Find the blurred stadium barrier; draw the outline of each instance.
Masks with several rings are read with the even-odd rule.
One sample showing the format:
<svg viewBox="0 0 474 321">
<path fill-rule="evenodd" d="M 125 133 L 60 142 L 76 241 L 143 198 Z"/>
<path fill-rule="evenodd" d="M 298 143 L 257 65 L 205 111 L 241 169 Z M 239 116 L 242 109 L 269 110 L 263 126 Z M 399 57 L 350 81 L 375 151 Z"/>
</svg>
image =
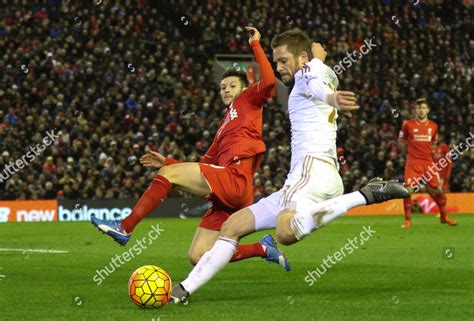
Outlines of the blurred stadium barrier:
<svg viewBox="0 0 474 321">
<path fill-rule="evenodd" d="M 133 199 L 126 199 L 118 200 L 47 200 L 25 201 L 0 201 L 0 223 L 11 222 L 34 222 L 57 221 L 65 222 L 78 221 L 88 221 L 92 215 L 105 219 L 114 220 L 121 219 L 129 215 L 137 200 Z M 149 217 L 177 217 L 202 216 L 209 207 L 208 202 L 199 198 L 167 198 L 160 207 L 151 213 Z M 403 215 L 403 200 L 393 200 L 385 203 L 360 207 L 349 211 L 348 215 Z M 474 193 L 447 193 L 447 211 L 454 214 L 465 213 L 474 214 L 474 205 L 472 201 Z M 437 213 L 438 209 L 435 204 L 427 194 L 417 194 L 412 196 L 413 200 L 417 203 L 423 213 Z"/>
</svg>

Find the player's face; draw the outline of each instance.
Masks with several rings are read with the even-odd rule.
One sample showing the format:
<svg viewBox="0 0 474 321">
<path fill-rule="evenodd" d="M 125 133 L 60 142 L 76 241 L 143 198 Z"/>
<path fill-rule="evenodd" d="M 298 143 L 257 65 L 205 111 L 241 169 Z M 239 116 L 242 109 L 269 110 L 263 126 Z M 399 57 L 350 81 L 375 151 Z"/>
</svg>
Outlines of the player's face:
<svg viewBox="0 0 474 321">
<path fill-rule="evenodd" d="M 235 76 L 231 76 L 225 78 L 221 80 L 220 88 L 221 98 L 225 106 L 229 106 L 233 101 L 242 91 L 243 90 L 242 85 L 239 78 Z"/>
<path fill-rule="evenodd" d="M 282 80 L 286 85 L 290 84 L 293 78 L 295 73 L 302 67 L 302 65 L 308 61 L 307 55 L 304 51 L 300 56 L 296 57 L 287 49 L 287 45 L 283 45 L 277 47 L 273 49 L 273 60 L 277 65 L 277 72 L 279 73 Z"/>
<path fill-rule="evenodd" d="M 428 116 L 429 111 L 430 111 L 427 104 L 425 103 L 421 103 L 423 104 L 417 104 L 415 108 L 415 114 L 417 119 L 420 120 L 426 120 Z"/>
</svg>

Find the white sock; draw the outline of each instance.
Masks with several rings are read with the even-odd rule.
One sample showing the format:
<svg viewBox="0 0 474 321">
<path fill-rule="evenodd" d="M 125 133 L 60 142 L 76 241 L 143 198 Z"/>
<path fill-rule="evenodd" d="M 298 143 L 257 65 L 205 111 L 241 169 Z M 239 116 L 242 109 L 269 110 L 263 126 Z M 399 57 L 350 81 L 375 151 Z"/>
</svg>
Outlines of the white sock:
<svg viewBox="0 0 474 321">
<path fill-rule="evenodd" d="M 302 213 L 300 212 L 293 216 L 290 223 L 294 234 L 297 239 L 300 240 L 305 236 L 310 234 L 314 230 L 324 226 L 330 222 L 343 215 L 350 209 L 362 205 L 366 205 L 366 200 L 360 192 L 355 192 L 343 195 L 318 203 L 316 208 L 313 213 Z"/>
<path fill-rule="evenodd" d="M 323 226 L 343 215 L 350 209 L 367 204 L 364 196 L 360 192 L 356 191 L 348 194 L 342 195 L 327 201 L 325 201 L 329 203 L 326 206 L 330 208 L 329 213 L 321 217 L 321 226 L 317 226 L 319 227 Z"/>
<path fill-rule="evenodd" d="M 194 292 L 199 288 L 206 283 L 222 269 L 231 259 L 237 248 L 238 242 L 221 236 L 217 240 L 212 248 L 204 254 L 185 280 L 181 284 L 190 294 Z"/>
<path fill-rule="evenodd" d="M 342 216 L 346 213 L 348 209 L 343 202 L 339 201 L 337 196 L 337 198 L 329 200 L 325 208 L 322 208 L 324 211 L 322 217 L 315 214 L 313 216 L 318 228 L 322 227 L 326 225 L 337 218 Z"/>
<path fill-rule="evenodd" d="M 344 204 L 347 209 L 347 210 L 363 205 L 367 205 L 367 203 L 365 198 L 359 191 L 355 191 L 357 192 L 354 192 L 339 196 L 333 199 Z"/>
</svg>

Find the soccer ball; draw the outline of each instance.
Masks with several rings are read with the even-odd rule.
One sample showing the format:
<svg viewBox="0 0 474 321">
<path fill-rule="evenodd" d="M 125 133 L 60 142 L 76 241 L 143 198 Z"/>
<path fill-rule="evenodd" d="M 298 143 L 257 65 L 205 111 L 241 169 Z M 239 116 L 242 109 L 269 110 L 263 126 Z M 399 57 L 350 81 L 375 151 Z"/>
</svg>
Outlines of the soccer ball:
<svg viewBox="0 0 474 321">
<path fill-rule="evenodd" d="M 166 271 L 159 267 L 151 265 L 146 265 L 135 270 L 130 277 L 128 285 L 130 298 L 134 304 L 144 308 L 158 308 L 166 304 L 170 300 L 172 292 L 172 282 L 170 276 Z"/>
</svg>

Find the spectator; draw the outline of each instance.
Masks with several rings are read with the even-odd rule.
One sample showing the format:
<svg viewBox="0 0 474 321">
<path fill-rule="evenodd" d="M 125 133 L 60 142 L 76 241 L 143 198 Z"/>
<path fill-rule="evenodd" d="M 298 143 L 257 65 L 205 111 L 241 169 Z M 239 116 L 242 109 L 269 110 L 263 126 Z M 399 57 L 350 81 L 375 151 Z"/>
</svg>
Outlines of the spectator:
<svg viewBox="0 0 474 321">
<path fill-rule="evenodd" d="M 0 199 L 30 199 L 62 197 L 66 199 L 138 197 L 145 189 L 154 172 L 138 166 L 138 159 L 151 146 L 166 155 L 185 161 L 196 161 L 211 143 L 224 111 L 219 98 L 219 87 L 214 83 L 213 58 L 216 53 L 249 53 L 250 49 L 241 27 L 252 22 L 261 30 L 263 45 L 268 53 L 271 37 L 289 28 L 298 27 L 325 45 L 329 55 L 326 63 L 331 66 L 339 64 L 349 52 L 358 51 L 367 39 L 374 39 L 376 46 L 339 75 L 341 89 L 349 89 L 358 93 L 361 109 L 350 119 L 339 115 L 338 156 L 346 192 L 356 189 L 373 176 L 399 176 L 403 174 L 404 161 L 396 147 L 396 139 L 403 120 L 411 117 L 415 98 L 428 97 L 434 119 L 447 135 L 444 140 L 453 144 L 463 141 L 473 129 L 472 70 L 472 53 L 469 45 L 470 9 L 458 1 L 444 3 L 442 9 L 437 5 L 387 2 L 369 2 L 362 8 L 357 1 L 300 1 L 296 4 L 286 1 L 256 1 L 243 6 L 240 2 L 230 3 L 169 0 L 152 2 L 110 3 L 94 8 L 84 2 L 42 2 L 33 6 L 20 1 L 2 8 L 0 35 L 0 170 L 7 164 L 21 158 L 29 148 L 41 142 L 47 131 L 54 129 L 59 138 L 26 167 L 0 183 Z M 263 132 L 268 151 L 255 178 L 255 193 L 267 195 L 282 185 L 290 162 L 290 127 L 287 113 L 273 99 L 265 105 Z M 461 154 L 454 165 L 451 191 L 474 192 L 473 150 Z M 394 14 L 405 22 L 400 29 L 391 19 Z M 188 25 L 183 23 L 181 16 L 189 17 Z"/>
</svg>

